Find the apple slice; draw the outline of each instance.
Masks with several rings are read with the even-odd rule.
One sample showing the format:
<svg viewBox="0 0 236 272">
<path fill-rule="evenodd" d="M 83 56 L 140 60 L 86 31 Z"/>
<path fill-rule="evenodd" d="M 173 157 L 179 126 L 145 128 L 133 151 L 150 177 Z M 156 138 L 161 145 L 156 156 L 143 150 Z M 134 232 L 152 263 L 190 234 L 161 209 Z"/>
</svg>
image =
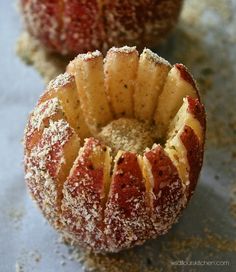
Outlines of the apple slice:
<svg viewBox="0 0 236 272">
<path fill-rule="evenodd" d="M 80 142 L 78 137 L 74 131 L 65 120 L 61 119 L 55 121 L 50 119 L 48 127 L 45 127 L 39 140 L 32 148 L 29 156 L 25 155 L 25 162 L 26 182 L 33 198 L 35 199 L 45 216 L 55 228 L 61 228 L 60 215 L 63 183 L 66 179 L 73 163 L 78 153 Z"/>
<path fill-rule="evenodd" d="M 149 216 L 149 209 L 146 197 L 146 193 L 145 182 L 143 178 L 137 155 L 135 153 L 119 151 L 115 159 L 115 163 L 112 180 L 105 211 L 105 233 L 107 236 L 107 242 L 110 251 L 115 252 L 132 246 L 136 244 L 142 244 L 147 239 L 151 237 L 153 233 L 153 229 L 150 217 Z"/>
<path fill-rule="evenodd" d="M 71 127 L 75 130 L 82 140 L 90 136 L 90 132 L 88 127 L 84 119 L 84 115 L 82 111 L 78 94 L 75 82 L 74 76 L 68 73 L 65 73 L 60 75 L 54 80 L 50 82 L 45 93 L 41 96 L 38 105 L 45 101 L 52 98 L 57 97 L 60 101 L 68 121 Z"/>
<path fill-rule="evenodd" d="M 50 120 L 54 121 L 65 118 L 65 116 L 60 103 L 58 99 L 57 98 L 53 98 L 41 103 L 42 104 L 38 105 L 30 115 L 24 134 L 24 139 L 25 153 L 27 154 L 31 152 L 31 150 L 40 140 L 45 127 L 48 127 L 49 125 Z"/>
<path fill-rule="evenodd" d="M 177 168 L 182 181 L 186 187 L 188 198 L 190 198 L 192 194 L 196 184 L 198 178 L 198 174 L 201 168 L 203 158 L 203 154 L 205 129 L 205 113 L 203 105 L 196 98 L 186 97 L 184 101 L 182 106 L 169 126 L 168 139 L 166 143 L 165 150 L 168 154 Z"/>
<path fill-rule="evenodd" d="M 186 203 L 186 198 L 184 194 L 184 187 L 178 173 L 177 169 L 172 162 L 163 148 L 159 144 L 150 150 L 145 153 L 142 162 L 143 170 L 143 174 L 149 185 L 148 186 L 149 198 L 151 210 L 151 219 L 157 235 L 165 234 L 171 227 L 175 222 Z"/>
<path fill-rule="evenodd" d="M 141 55 L 140 54 L 138 69 L 137 78 L 135 86 L 134 99 L 134 105 L 135 117 L 138 119 L 149 123 L 153 121 L 154 112 L 157 104 L 157 99 L 161 92 L 165 83 L 165 80 L 170 69 L 171 69 L 171 65 L 165 60 L 154 53 L 148 49 L 144 49 Z"/>
<path fill-rule="evenodd" d="M 107 95 L 109 96 L 111 104 L 114 114 L 116 118 L 123 117 L 133 117 L 133 98 L 138 65 L 138 53 L 135 47 L 129 47 L 125 46 L 121 48 L 116 48 L 114 47 L 109 50 L 106 56 L 104 65 L 105 75 L 105 83 Z"/>
<path fill-rule="evenodd" d="M 93 52 L 85 54 L 81 54 L 76 57 L 68 67 L 68 71 L 74 72 L 77 88 L 79 95 L 83 112 L 88 125 L 91 131 L 96 134 L 100 127 L 105 126 L 108 122 L 112 120 L 112 115 L 105 92 L 104 82 L 103 59 L 103 55 L 98 51 Z"/>
<path fill-rule="evenodd" d="M 160 133 L 160 137 L 165 137 L 170 121 L 175 115 L 181 106 L 185 96 L 198 97 L 198 93 L 196 85 L 192 77 L 185 66 L 181 64 L 175 64 L 168 74 L 163 90 L 159 97 L 156 110 L 154 119 Z"/>
<path fill-rule="evenodd" d="M 105 249 L 106 246 L 105 242 L 103 217 L 104 209 L 110 183 L 110 171 L 111 163 L 110 150 L 98 140 L 90 138 L 85 140 L 84 147 L 81 149 L 68 178 L 64 185 L 63 194 L 64 192 L 64 197 L 62 201 L 62 213 L 64 228 L 73 235 L 83 244 L 93 248 Z"/>
<path fill-rule="evenodd" d="M 184 98 L 183 99 L 183 103 L 181 107 L 176 115 L 171 122 L 168 129 L 167 138 L 173 138 L 177 131 L 181 130 L 181 127 L 183 127 L 183 124 L 190 126 L 198 137 L 201 142 L 203 142 L 203 138 L 206 126 L 205 113 L 204 107 L 203 106 L 198 99 L 188 96 Z"/>
</svg>

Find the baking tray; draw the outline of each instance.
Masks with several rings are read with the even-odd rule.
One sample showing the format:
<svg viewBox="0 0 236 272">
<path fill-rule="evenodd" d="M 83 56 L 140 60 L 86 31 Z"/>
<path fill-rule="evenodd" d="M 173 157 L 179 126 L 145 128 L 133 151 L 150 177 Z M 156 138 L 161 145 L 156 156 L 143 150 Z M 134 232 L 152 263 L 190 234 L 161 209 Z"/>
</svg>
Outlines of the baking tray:
<svg viewBox="0 0 236 272">
<path fill-rule="evenodd" d="M 11 271 L 112 271 L 215 271 L 236 271 L 236 128 L 236 25 L 236 1 L 214 0 L 201 1 L 195 0 L 186 0 L 179 23 L 166 42 L 154 50 L 159 54 L 167 59 L 172 63 L 182 62 L 191 70 L 198 81 L 203 99 L 206 105 L 208 122 L 206 148 L 204 164 L 198 186 L 195 194 L 180 220 L 168 234 L 156 240 L 150 241 L 144 245 L 118 254 L 102 255 L 96 255 L 65 245 L 60 239 L 58 235 L 45 221 L 29 197 L 25 187 L 23 169 L 23 150 L 21 142 L 24 128 L 28 114 L 33 108 L 44 87 L 44 82 L 35 69 L 27 65 L 18 58 L 15 53 L 16 42 L 21 32 L 21 22 L 13 1 L 1 1 L 0 6 L 0 122 L 0 182 L 1 186 L 0 195 L 0 271 L 6 272 Z"/>
</svg>

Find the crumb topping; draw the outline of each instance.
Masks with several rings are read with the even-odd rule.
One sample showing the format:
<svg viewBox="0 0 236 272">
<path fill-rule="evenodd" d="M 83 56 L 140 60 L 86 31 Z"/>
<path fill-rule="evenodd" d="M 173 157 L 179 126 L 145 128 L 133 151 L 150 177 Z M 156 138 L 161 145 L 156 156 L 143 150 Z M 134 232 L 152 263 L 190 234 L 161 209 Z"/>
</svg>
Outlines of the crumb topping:
<svg viewBox="0 0 236 272">
<path fill-rule="evenodd" d="M 136 51 L 136 46 L 131 47 L 127 46 L 122 46 L 124 47 L 113 47 L 108 51 L 113 52 L 124 53 L 128 54 Z"/>
<path fill-rule="evenodd" d="M 171 66 L 171 65 L 168 61 L 163 58 L 159 56 L 155 53 L 149 49 L 147 48 L 145 48 L 143 52 L 143 55 L 144 53 L 146 57 L 151 61 L 155 63 L 159 63 L 163 64 L 167 66 Z"/>
<path fill-rule="evenodd" d="M 111 147 L 114 153 L 116 153 L 120 150 L 133 152 L 137 152 L 138 154 L 142 154 L 146 147 L 151 147 L 155 140 L 155 133 L 154 128 L 150 126 L 140 122 L 135 119 L 119 118 L 119 119 L 111 122 L 106 126 L 102 128 L 101 132 L 98 135 L 99 138 L 104 141 L 104 143 Z"/>
<path fill-rule="evenodd" d="M 86 61 L 92 59 L 94 59 L 103 55 L 102 54 L 100 51 L 96 50 L 96 51 L 85 53 L 87 54 L 79 54 L 77 57 L 81 59 Z"/>
<path fill-rule="evenodd" d="M 46 217 L 54 226 L 57 226 L 59 221 L 59 214 L 60 208 L 58 205 L 58 201 L 60 197 L 61 193 L 58 186 L 57 176 L 64 161 L 63 147 L 70 137 L 72 132 L 67 122 L 61 119 L 62 120 L 54 121 L 50 120 L 49 127 L 44 129 L 40 142 L 31 150 L 30 154 L 25 156 L 25 177 L 29 190 Z"/>
<path fill-rule="evenodd" d="M 62 108 L 58 99 L 59 98 L 53 98 L 37 106 L 31 114 L 29 120 L 27 128 L 26 126 L 25 134 L 25 138 L 30 137 L 35 130 L 39 130 L 38 131 L 43 128 L 44 124 L 43 123 L 44 120 L 51 117 L 60 111 L 62 111 Z"/>
<path fill-rule="evenodd" d="M 56 90 L 70 83 L 74 80 L 74 76 L 66 72 L 64 74 L 60 74 L 60 75 L 56 77 L 56 79 L 50 81 L 47 88 L 50 89 L 54 89 Z"/>
</svg>

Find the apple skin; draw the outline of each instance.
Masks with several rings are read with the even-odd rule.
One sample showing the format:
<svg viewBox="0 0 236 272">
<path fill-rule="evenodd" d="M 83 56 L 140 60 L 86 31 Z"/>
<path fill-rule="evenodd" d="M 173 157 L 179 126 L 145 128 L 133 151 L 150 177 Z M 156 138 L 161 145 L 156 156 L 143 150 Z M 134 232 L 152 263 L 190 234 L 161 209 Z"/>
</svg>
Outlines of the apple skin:
<svg viewBox="0 0 236 272">
<path fill-rule="evenodd" d="M 33 148 L 40 140 L 42 136 L 44 128 L 45 127 L 49 126 L 49 121 L 51 120 L 55 121 L 63 118 L 65 116 L 64 115 L 61 109 L 49 111 L 49 114 L 45 114 L 45 113 L 50 106 L 53 110 L 54 108 L 52 107 L 57 107 L 55 100 L 50 100 L 46 101 L 39 106 L 36 111 L 31 113 L 28 122 L 27 126 L 25 130 L 24 142 L 25 146 L 25 153 L 30 153 L 30 152 Z M 42 116 L 44 117 L 38 120 L 36 116 Z"/>
<path fill-rule="evenodd" d="M 196 187 L 200 171 L 202 166 L 203 160 L 204 147 L 204 143 L 201 143 L 191 127 L 190 127 L 186 125 L 180 137 L 182 142 L 186 149 L 187 153 L 187 158 L 189 165 L 190 169 L 189 172 L 189 185 L 186 186 L 186 194 L 189 201 L 193 194 Z"/>
<path fill-rule="evenodd" d="M 60 175 L 64 162 L 64 149 L 65 145 L 69 144 L 74 133 L 65 121 L 61 122 L 61 120 L 50 123 L 53 125 L 45 129 L 40 138 L 30 151 L 25 150 L 25 157 L 24 161 L 25 165 L 26 181 L 28 189 L 33 199 L 34 199 L 48 221 L 57 229 L 59 229 L 61 225 L 60 221 L 60 210 L 59 203 L 62 196 L 60 180 Z M 58 134 L 54 132 L 55 127 L 57 131 L 61 130 L 62 137 L 58 137 L 58 140 L 54 141 Z"/>
<path fill-rule="evenodd" d="M 62 8 L 60 1 L 56 0 L 40 0 L 36 1 L 26 0 L 20 0 L 20 8 L 23 14 L 24 21 L 27 28 L 29 32 L 32 36 L 37 38 L 44 45 L 48 48 L 52 48 L 56 51 L 60 50 L 60 46 L 61 40 L 60 35 Z"/>
<path fill-rule="evenodd" d="M 81 245 L 85 247 L 100 250 L 105 250 L 106 246 L 104 234 L 104 225 L 103 220 L 105 177 L 104 169 L 105 159 L 105 154 L 107 150 L 106 146 L 96 139 L 90 136 L 85 142 L 83 150 L 80 150 L 79 155 L 76 160 L 68 178 L 64 184 L 63 189 L 62 212 L 61 217 L 64 233 L 73 240 L 76 240 Z M 95 156 L 100 157 L 95 160 Z"/>
<path fill-rule="evenodd" d="M 104 0 L 106 1 L 90 0 L 85 1 L 79 0 L 20 0 L 20 6 L 26 28 L 31 35 L 41 42 L 42 45 L 48 50 L 65 55 L 75 56 L 79 53 L 90 51 L 97 49 L 106 52 L 108 48 L 112 46 L 135 45 L 139 48 L 156 46 L 176 24 L 182 5 L 183 0 L 133 0 L 129 1 L 125 0 Z"/>
<path fill-rule="evenodd" d="M 196 84 L 191 74 L 189 73 L 187 68 L 182 64 L 177 63 L 176 65 L 175 63 L 175 66 L 179 71 L 182 78 L 182 79 L 186 81 L 194 87 L 192 88 L 195 88 L 197 92 L 197 89 Z"/>
<path fill-rule="evenodd" d="M 206 114 L 204 106 L 198 99 L 194 98 L 188 96 L 187 98 L 189 106 L 188 110 L 199 122 L 201 126 L 203 139 L 200 141 L 194 132 L 192 128 L 186 125 L 183 132 L 181 136 L 181 140 L 185 147 L 187 151 L 187 158 L 190 166 L 189 179 L 190 183 L 187 189 L 188 191 L 187 198 L 188 196 L 188 201 L 192 196 L 196 187 L 200 171 L 202 167 L 203 162 L 204 150 L 205 141 L 206 127 Z"/>
<path fill-rule="evenodd" d="M 194 117 L 198 120 L 201 125 L 201 126 L 203 129 L 203 135 L 205 135 L 206 127 L 206 115 L 204 106 L 200 101 L 198 97 L 198 99 L 187 96 L 188 104 L 189 104 L 188 109 L 189 113 L 193 114 Z"/>
<path fill-rule="evenodd" d="M 116 160 L 110 190 L 104 214 L 105 216 L 105 232 L 107 239 L 108 246 L 112 252 L 120 251 L 122 249 L 128 248 L 138 244 L 142 244 L 146 240 L 154 235 L 153 228 L 149 213 L 148 200 L 147 202 L 145 183 L 140 166 L 138 162 L 138 158 L 135 153 L 125 152 Z"/>
<path fill-rule="evenodd" d="M 153 185 L 153 194 L 151 194 L 151 205 L 152 209 L 151 216 L 155 230 L 157 235 L 165 234 L 170 229 L 173 224 L 178 218 L 181 211 L 184 207 L 186 205 L 184 187 L 182 183 L 177 170 L 173 163 L 162 147 L 159 144 L 158 146 L 149 151 L 144 154 L 149 163 L 154 184 Z"/>
</svg>

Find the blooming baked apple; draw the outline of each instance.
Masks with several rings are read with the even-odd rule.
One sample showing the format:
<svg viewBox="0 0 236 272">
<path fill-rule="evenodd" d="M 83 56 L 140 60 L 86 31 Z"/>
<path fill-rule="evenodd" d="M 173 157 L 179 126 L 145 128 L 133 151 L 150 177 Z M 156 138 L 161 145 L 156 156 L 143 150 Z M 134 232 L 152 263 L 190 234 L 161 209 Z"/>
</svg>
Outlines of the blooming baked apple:
<svg viewBox="0 0 236 272">
<path fill-rule="evenodd" d="M 166 35 L 176 24 L 182 4 L 182 0 L 133 0 L 129 1 L 125 0 L 104 0 L 106 1 L 90 0 L 85 1 L 79 0 L 20 0 L 20 5 L 27 30 L 44 45 L 46 49 L 66 55 L 74 55 L 81 53 L 98 49 L 105 51 L 111 46 L 121 46 L 125 44 L 131 45 L 135 44 L 142 48 L 146 46 L 152 47 L 162 40 Z"/>
<path fill-rule="evenodd" d="M 190 199 L 195 189 L 203 161 L 206 122 L 204 106 L 201 104 L 199 94 L 194 80 L 184 65 L 180 64 L 172 65 L 148 49 L 144 49 L 140 57 L 135 47 L 125 47 L 119 48 L 111 48 L 104 59 L 99 51 L 79 55 L 67 66 L 67 72 L 59 76 L 49 84 L 29 118 L 24 137 L 26 180 L 30 193 L 49 222 L 66 237 L 75 243 L 98 252 L 116 252 L 143 243 L 147 240 L 166 233 L 177 220 Z"/>
</svg>

